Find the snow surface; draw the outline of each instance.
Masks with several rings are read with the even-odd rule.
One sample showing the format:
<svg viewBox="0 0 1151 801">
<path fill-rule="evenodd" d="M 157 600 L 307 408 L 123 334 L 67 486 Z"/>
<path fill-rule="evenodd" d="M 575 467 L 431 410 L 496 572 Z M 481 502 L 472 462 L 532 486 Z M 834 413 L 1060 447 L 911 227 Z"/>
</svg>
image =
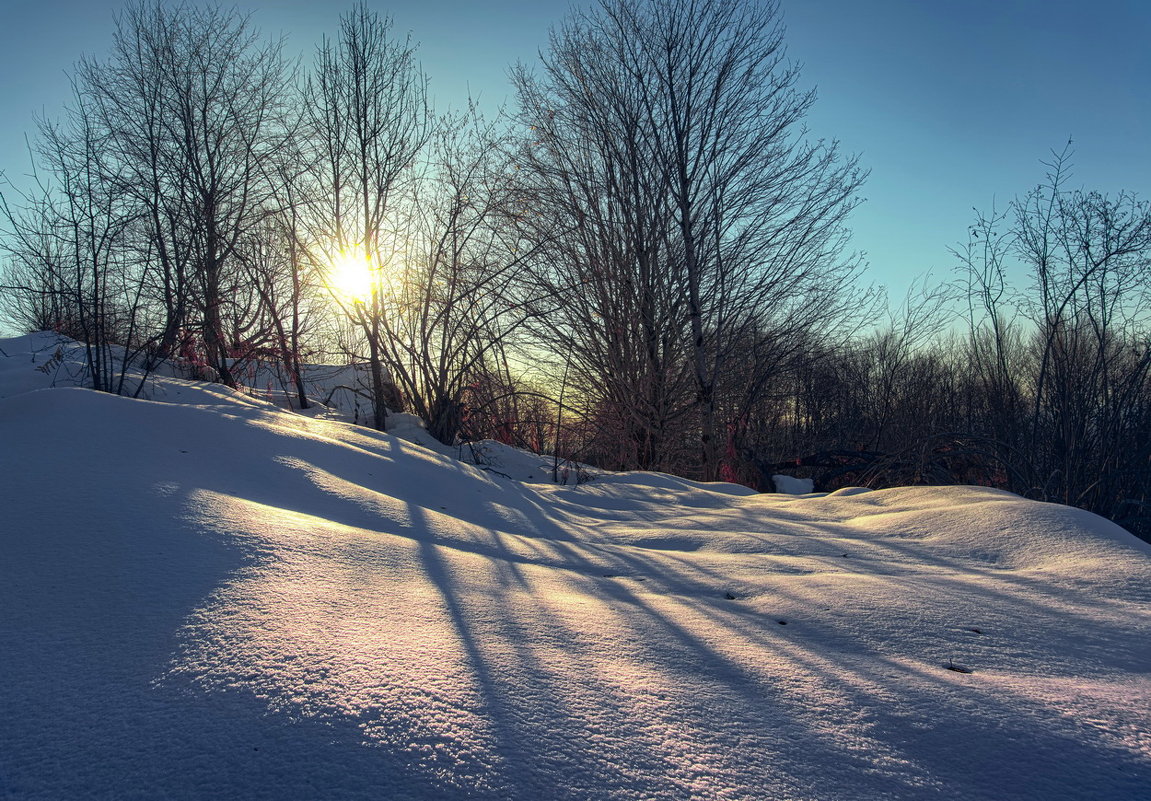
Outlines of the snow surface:
<svg viewBox="0 0 1151 801">
<path fill-rule="evenodd" d="M 814 481 L 809 478 L 798 478 L 783 474 L 776 474 L 772 476 L 773 483 L 777 492 L 798 495 L 812 493 L 814 489 Z"/>
<path fill-rule="evenodd" d="M 789 496 L 643 473 L 609 475 L 576 487 L 516 482 L 399 438 L 333 420 L 293 414 L 219 386 L 160 377 L 151 402 L 44 384 L 42 338 L 0 340 L 0 799 L 1148 799 L 1151 788 L 1151 547 L 1093 514 L 975 487 L 914 488 Z"/>
</svg>

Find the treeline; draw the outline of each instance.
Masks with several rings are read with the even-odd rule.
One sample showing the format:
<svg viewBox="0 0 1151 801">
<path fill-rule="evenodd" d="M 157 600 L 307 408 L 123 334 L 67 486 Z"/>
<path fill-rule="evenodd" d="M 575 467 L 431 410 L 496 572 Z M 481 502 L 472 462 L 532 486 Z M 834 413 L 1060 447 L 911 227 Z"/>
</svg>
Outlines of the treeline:
<svg viewBox="0 0 1151 801">
<path fill-rule="evenodd" d="M 1151 540 L 1151 208 L 1128 193 L 1115 198 L 1067 188 L 1069 150 L 1055 156 L 1043 183 L 999 212 L 977 218 L 965 246 L 955 249 L 956 277 L 952 283 L 914 297 L 887 324 L 849 342 L 819 344 L 804 356 L 774 399 L 735 428 L 738 451 L 757 474 L 779 470 L 814 476 L 820 486 L 969 483 L 1004 488 L 1028 497 L 1082 507 L 1106 516 Z"/>
<path fill-rule="evenodd" d="M 335 38 L 321 40 L 310 66 L 298 68 L 236 12 L 209 7 L 137 3 L 121 13 L 111 54 L 76 65 L 73 100 L 63 118 L 39 127 L 36 191 L 4 196 L 3 309 L 13 323 L 27 330 L 55 329 L 88 344 L 92 387 L 122 392 L 125 368 L 179 357 L 202 375 L 236 386 L 248 362 L 276 363 L 306 406 L 301 364 L 339 359 L 367 364 L 375 425 L 385 429 L 388 409 L 413 411 L 444 442 L 491 437 L 616 469 L 653 469 L 768 488 L 773 471 L 812 476 L 824 490 L 847 483 L 976 482 L 1093 509 L 1146 535 L 1150 529 L 1151 413 L 1147 300 L 1151 226 L 1146 205 L 1127 195 L 1114 199 L 1067 190 L 1065 156 L 1055 162 L 1044 186 L 973 226 L 954 281 L 916 297 L 884 324 L 876 320 L 877 298 L 860 287 L 861 260 L 847 252 L 846 222 L 866 175 L 831 142 L 809 142 L 802 122 L 815 97 L 800 90 L 775 6 L 728 0 L 604 0 L 556 28 L 537 65 L 513 70 L 518 103 L 494 122 L 474 110 L 439 116 L 430 108 L 414 45 L 363 5 L 344 15 Z M 342 287 L 337 274 L 358 262 L 371 281 L 358 291 Z"/>
</svg>

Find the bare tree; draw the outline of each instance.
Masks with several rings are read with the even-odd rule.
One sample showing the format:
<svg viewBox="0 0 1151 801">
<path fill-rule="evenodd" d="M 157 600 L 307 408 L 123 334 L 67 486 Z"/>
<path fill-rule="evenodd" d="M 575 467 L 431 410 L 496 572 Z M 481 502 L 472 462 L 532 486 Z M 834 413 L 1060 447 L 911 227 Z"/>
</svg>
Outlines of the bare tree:
<svg viewBox="0 0 1151 801">
<path fill-rule="evenodd" d="M 1151 303 L 1151 207 L 1125 192 L 1113 200 L 1100 194 L 1064 189 L 1070 153 L 1066 150 L 1052 161 L 1047 183 L 1015 202 L 1014 248 L 1031 272 L 1034 290 L 1022 306 L 1038 330 L 1038 361 L 1032 399 L 1032 438 L 1049 443 L 1047 494 L 1063 502 L 1108 511 L 1118 502 L 1146 506 L 1146 495 L 1136 492 L 1123 476 L 1146 477 L 1145 453 L 1151 457 L 1151 444 L 1145 430 L 1130 427 L 1147 403 L 1151 337 L 1147 322 Z"/>
<path fill-rule="evenodd" d="M 0 194 L 0 217 L 3 221 L 3 251 L 5 258 L 0 274 L 0 306 L 8 322 L 23 332 L 54 330 L 69 336 L 79 336 L 81 330 L 74 301 L 75 293 L 63 268 L 66 261 L 61 241 L 54 231 L 58 217 L 51 193 L 41 185 L 36 192 L 16 192 L 10 188 Z"/>
<path fill-rule="evenodd" d="M 131 346 L 136 337 L 142 272 L 125 258 L 137 212 L 113 188 L 117 165 L 106 156 L 106 135 L 82 91 L 77 90 L 62 122 L 41 122 L 38 153 L 48 180 L 37 184 L 36 193 L 22 195 L 23 207 L 13 207 L 7 197 L 0 196 L 0 216 L 6 221 L 4 247 L 12 255 L 7 279 L 17 300 L 13 310 L 23 310 L 24 322 L 34 329 L 50 328 L 82 342 L 89 381 L 95 390 L 114 392 L 122 390 L 127 357 L 114 358 L 110 345 Z"/>
<path fill-rule="evenodd" d="M 317 199 L 311 208 L 316 212 L 313 258 L 319 265 L 357 252 L 376 273 L 392 262 L 397 243 L 396 201 L 414 176 L 415 162 L 432 129 L 425 79 L 415 62 L 415 47 L 411 41 L 392 39 L 390 19 L 382 18 L 362 4 L 342 17 L 340 35 L 335 43 L 325 40 L 320 48 L 315 71 L 307 86 L 306 103 L 310 116 L 310 133 L 317 148 Z M 384 339 L 386 335 L 384 299 L 377 289 L 361 302 L 345 304 L 347 312 L 360 330 L 367 347 L 371 373 L 375 427 L 384 429 L 389 395 L 385 380 Z"/>
<path fill-rule="evenodd" d="M 139 203 L 149 223 L 150 256 L 158 260 L 161 296 L 167 312 L 161 350 L 166 353 L 190 321 L 191 306 L 195 305 L 205 358 L 225 383 L 234 384 L 229 359 L 230 342 L 227 327 L 228 283 L 241 273 L 235 255 L 242 239 L 276 209 L 276 164 L 286 156 L 294 134 L 288 113 L 289 75 L 278 41 L 263 41 L 239 13 L 211 7 L 176 6 L 144 2 L 130 5 L 118 20 L 112 55 L 106 64 L 89 59 L 80 64 L 79 77 L 84 94 L 98 111 L 110 153 L 121 169 L 114 185 Z"/>
<path fill-rule="evenodd" d="M 688 410 L 686 281 L 682 256 L 671 237 L 671 209 L 643 122 L 643 97 L 618 66 L 618 56 L 578 21 L 553 34 L 540 79 L 522 66 L 516 73 L 521 126 L 530 133 L 518 156 L 522 197 L 517 226 L 524 238 L 540 247 L 539 258 L 528 263 L 523 293 L 539 305 L 532 333 L 562 357 L 557 366 L 578 393 L 604 435 L 595 448 L 604 463 L 623 468 L 683 469 L 678 427 Z"/>
<path fill-rule="evenodd" d="M 751 4 L 730 0 L 652 0 L 642 3 L 602 0 L 594 12 L 576 15 L 553 37 L 540 80 L 520 71 L 521 116 L 534 127 L 535 152 L 547 154 L 546 168 L 535 173 L 566 198 L 565 221 L 583 234 L 589 218 L 625 246 L 607 262 L 634 262 L 641 277 L 646 267 L 674 287 L 674 320 L 654 313 L 662 329 L 656 341 L 671 333 L 690 364 L 699 442 L 698 471 L 704 479 L 718 476 L 717 396 L 736 344 L 757 327 L 796 329 L 815 321 L 818 314 L 835 315 L 857 263 L 839 258 L 846 239 L 843 223 L 864 177 L 852 159 L 840 160 L 835 143 L 807 143 L 801 123 L 815 96 L 795 90 L 799 72 L 785 61 L 782 30 L 774 3 Z M 606 312 L 616 292 L 611 290 L 598 304 Z"/>
<path fill-rule="evenodd" d="M 463 423 L 465 390 L 497 367 L 509 338 L 533 312 L 528 305 L 517 304 L 508 288 L 524 262 L 534 251 L 522 243 L 507 222 L 517 197 L 500 131 L 480 118 L 473 108 L 470 112 L 441 118 L 430 142 L 415 193 L 405 205 L 410 225 L 397 240 L 397 258 L 380 275 L 381 328 L 386 334 L 380 343 L 389 367 L 414 412 L 425 420 L 431 433 L 446 444 L 454 441 Z"/>
<path fill-rule="evenodd" d="M 321 311 L 317 306 L 330 303 L 325 293 L 322 297 L 312 269 L 306 264 L 294 210 L 290 208 L 281 215 L 269 219 L 242 241 L 235 256 L 243 267 L 242 282 L 254 298 L 252 329 L 241 337 L 246 346 L 240 354 L 277 371 L 278 379 L 289 399 L 293 394 L 300 410 L 309 408 L 303 361 L 306 340 L 312 334 Z"/>
</svg>

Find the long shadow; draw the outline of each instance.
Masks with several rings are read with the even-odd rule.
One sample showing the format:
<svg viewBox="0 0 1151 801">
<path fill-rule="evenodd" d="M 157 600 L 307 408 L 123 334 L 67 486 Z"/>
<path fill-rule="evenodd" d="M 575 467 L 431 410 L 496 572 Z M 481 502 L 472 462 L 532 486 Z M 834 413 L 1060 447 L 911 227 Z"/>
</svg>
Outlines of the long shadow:
<svg viewBox="0 0 1151 801">
<path fill-rule="evenodd" d="M 0 797 L 13 799 L 162 798 L 180 799 L 233 798 L 259 799 L 412 797 L 436 785 L 435 778 L 417 774 L 407 760 L 363 747 L 360 730 L 351 722 L 269 716 L 267 702 L 243 687 L 206 689 L 191 678 L 170 675 L 171 659 L 195 646 L 196 624 L 207 598 L 261 564 L 261 554 L 246 549 L 243 539 L 222 540 L 181 519 L 183 511 L 198 502 L 192 489 L 156 479 L 172 477 L 176 455 L 155 460 L 156 473 L 115 462 L 125 432 L 109 426 L 86 407 L 66 406 L 71 415 L 58 417 L 52 430 L 35 432 L 41 448 L 22 449 L 19 467 L 0 455 L 6 478 L 1 493 L 5 519 L 0 528 L 0 774 Z M 61 484 L 59 458 L 78 442 L 87 442 L 93 452 L 111 455 L 77 482 Z"/>
<path fill-rule="evenodd" d="M 954 756 L 955 736 L 974 737 L 981 741 L 972 747 L 972 753 L 978 762 L 993 755 L 982 742 L 986 734 L 976 721 L 976 730 L 957 733 L 954 729 L 936 736 L 908 737 L 906 722 L 896 717 L 884 718 L 872 697 L 849 693 L 848 706 L 867 711 L 875 718 L 870 725 L 879 729 L 890 729 L 887 737 L 895 747 L 914 752 L 915 763 L 923 766 L 922 776 L 938 776 L 957 781 L 952 786 L 973 787 L 986 798 L 1000 797 L 1003 786 L 1019 791 L 1025 786 L 1067 787 L 1074 797 L 1100 797 L 1092 788 L 1098 778 L 1072 777 L 1061 773 L 1052 779 L 1030 777 L 1026 770 L 1010 779 L 1002 775 L 1002 761 L 988 765 L 986 780 L 959 782 L 964 770 Z M 647 639 L 660 639 L 651 632 L 664 632 L 678 645 L 671 653 L 662 655 L 667 663 L 661 666 L 671 674 L 699 675 L 702 671 L 713 670 L 726 680 L 742 676 L 738 683 L 746 686 L 746 691 L 738 694 L 738 704 L 750 708 L 742 716 L 746 723 L 755 720 L 785 729 L 792 728 L 776 708 L 763 708 L 762 698 L 771 687 L 763 678 L 726 659 L 697 636 L 672 623 L 664 613 L 651 608 L 649 598 L 614 584 L 613 589 L 602 594 L 614 600 L 625 599 L 631 607 L 641 609 L 649 624 L 643 627 Z M 1040 764 L 1050 774 L 1048 759 L 1054 753 L 1093 766 L 1109 762 L 1119 770 L 1134 770 L 1136 779 L 1127 784 L 1134 789 L 1147 773 L 1147 764 L 1134 757 L 1096 746 L 1059 731 L 1037 735 L 1033 721 L 1024 721 L 1010 738 L 1030 738 L 1032 747 L 1037 745 L 1042 758 L 1037 759 L 1035 751 L 1018 748 L 1020 764 L 1026 766 Z M 791 659 L 828 686 L 837 687 L 847 684 L 842 675 L 814 658 L 804 659 L 803 653 L 780 643 L 778 638 L 762 638 L 756 635 L 757 645 L 766 652 L 791 652 Z M 507 681 L 507 687 L 499 686 L 497 677 L 524 674 L 480 667 L 485 691 L 490 697 L 504 699 L 492 706 L 495 714 L 516 719 L 509 711 L 515 705 L 508 700 L 524 688 Z M 445 599 L 465 591 L 446 569 L 441 554 L 428 550 L 426 554 L 430 574 L 439 585 Z M 893 774 L 886 789 L 902 797 L 919 797 L 927 788 L 915 783 L 916 777 Z M 660 573 L 651 558 L 620 559 L 620 564 L 655 577 Z M 949 700 L 930 689 L 912 694 L 912 707 L 921 708 Z M 471 625 L 462 600 L 449 603 L 457 630 L 468 631 Z M 850 772 L 875 772 L 867 757 L 842 753 Z M 527 673 L 539 682 L 538 661 L 524 656 L 532 649 L 517 640 L 516 652 L 519 659 L 537 665 Z M 481 665 L 484 655 L 475 635 L 467 634 L 469 657 Z M 517 744 L 513 750 L 523 749 L 524 736 L 511 725 L 501 727 L 504 737 Z M 828 791 L 844 791 L 844 786 L 812 776 L 804 777 L 806 782 L 827 785 Z M 509 620 L 523 615 L 523 609 L 509 603 L 503 613 Z M 907 694 L 907 687 L 887 679 L 888 692 Z M 1004 728 L 994 713 L 984 721 L 991 731 Z M 997 712 L 1009 716 L 1015 707 L 1009 705 L 996 710 L 989 697 L 982 701 Z M 800 719 L 804 707 L 792 700 L 792 719 Z M 883 664 L 884 658 L 877 653 L 864 653 L 861 658 Z M 539 631 L 539 624 L 517 627 L 517 637 L 528 631 Z M 841 751 L 832 736 L 820 747 Z M 731 623 L 718 616 L 712 623 L 732 629 Z M 877 672 L 867 680 L 878 683 L 885 676 Z M 571 543 L 557 543 L 555 548 L 572 549 Z M 936 689 L 951 689 L 940 680 Z M 1116 789 L 1113 776 L 1107 793 Z M 536 698 L 538 687 L 526 695 Z M 1049 714 L 1049 710 L 1039 709 L 1036 714 Z M 587 757 L 594 762 L 595 753 Z"/>
<path fill-rule="evenodd" d="M 140 615 L 120 620 L 91 619 L 36 641 L 60 659 L 58 671 L 38 659 L 16 668 L 15 704 L 34 720 L 31 703 L 58 682 L 66 689 L 32 738 L 0 758 L 0 787 L 18 797 L 43 755 L 84 777 L 83 759 L 108 766 L 113 796 L 148 786 L 167 796 L 466 798 L 686 798 L 715 789 L 732 798 L 1138 798 L 1151 783 L 1151 761 L 1091 734 L 1047 705 L 1004 695 L 1003 685 L 892 655 L 832 625 L 793 619 L 788 627 L 719 593 L 730 581 L 721 565 L 700 563 L 719 554 L 679 553 L 612 544 L 612 525 L 597 524 L 574 492 L 537 492 L 463 472 L 465 497 L 447 498 L 395 471 L 386 449 L 339 450 L 306 441 L 269 471 L 266 436 L 247 428 L 215 453 L 230 460 L 202 487 L 162 458 L 153 466 L 170 481 L 170 495 L 152 498 L 152 476 L 106 476 L 93 490 L 151 499 L 135 505 L 136 525 L 166 526 L 176 505 L 230 497 L 401 538 L 407 550 L 390 558 L 387 544 L 318 532 L 296 552 L 259 544 L 259 520 L 230 507 L 221 510 L 222 532 L 236 519 L 231 547 L 190 530 L 156 540 L 176 549 L 141 563 L 139 554 L 114 555 L 107 569 L 134 558 L 127 574 L 150 576 L 121 606 Z M 214 666 L 203 650 L 256 581 L 290 593 L 298 559 L 329 560 L 348 556 L 324 578 L 354 574 L 356 586 L 333 580 L 330 589 L 384 599 L 398 598 L 392 583 L 410 571 L 440 599 L 423 613 L 433 624 L 442 615 L 452 642 L 443 652 L 462 665 L 476 699 L 454 719 L 477 730 L 428 742 L 429 721 L 400 717 L 393 678 L 400 666 L 376 659 L 367 666 L 382 675 L 348 674 L 365 686 L 344 705 L 319 703 L 321 694 L 346 689 L 323 678 L 322 664 L 299 668 L 318 677 L 316 689 L 278 686 L 276 668 L 287 656 L 259 630 L 231 645 L 252 659 Z M 1071 619 L 1043 607 L 1070 592 L 1016 575 L 1017 594 L 987 586 L 991 572 L 901 541 L 867 539 L 873 558 L 922 563 L 952 578 L 930 577 L 940 606 L 982 595 L 1001 617 L 1036 618 L 1048 633 L 1063 620 L 1083 629 L 1093 621 L 1090 609 Z M 654 501 L 628 512 L 635 491 L 620 488 L 599 503 L 621 527 L 680 524 Z M 413 490 L 410 502 L 353 492 L 369 472 Z M 368 610 L 334 605 L 329 620 L 367 627 L 364 642 L 396 634 L 364 617 Z M 757 610 L 773 597 L 793 606 L 811 599 L 775 580 L 763 580 Z M 88 696 L 109 699 L 65 723 L 65 745 L 49 742 L 49 728 Z M 43 598 L 8 632 L 16 642 L 56 608 Z M 113 514 L 92 529 L 106 540 L 125 519 Z M 56 779 L 59 797 L 84 797 L 73 779 Z M 456 664 L 426 676 L 429 688 L 456 672 Z M 1121 640 L 1119 627 L 1101 632 L 1098 647 Z M 905 571 L 878 578 L 893 583 L 926 575 Z M 464 741 L 483 743 L 483 752 L 451 750 Z M 405 624 L 392 610 L 378 610 L 391 627 Z M 68 519 L 44 517 L 43 536 Z M 677 485 L 660 477 L 652 487 L 672 494 Z M 701 508 L 720 506 L 721 497 L 696 497 Z M 162 661 L 175 653 L 181 669 L 163 671 Z M 415 478 L 429 481 L 443 469 L 438 463 Z M 84 743 L 74 758 L 61 753 L 67 743 Z M 81 598 L 57 612 L 72 620 Z M 793 556 L 813 557 L 792 537 Z M 181 565 L 201 565 L 194 577 L 180 574 Z M 286 612 L 286 595 L 265 602 Z M 22 737 L 0 723 L 6 743 Z M 445 746 L 425 759 L 416 748 Z M 815 564 L 839 565 L 827 552 Z M 762 516 L 740 512 L 749 525 Z M 333 638 L 319 628 L 306 636 Z"/>
</svg>

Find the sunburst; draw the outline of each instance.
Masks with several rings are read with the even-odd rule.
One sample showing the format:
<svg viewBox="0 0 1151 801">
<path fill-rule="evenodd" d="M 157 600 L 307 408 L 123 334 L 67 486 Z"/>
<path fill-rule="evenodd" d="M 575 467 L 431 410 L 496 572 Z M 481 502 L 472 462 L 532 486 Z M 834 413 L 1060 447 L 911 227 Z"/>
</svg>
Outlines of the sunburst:
<svg viewBox="0 0 1151 801">
<path fill-rule="evenodd" d="M 378 276 L 370 257 L 360 245 L 338 251 L 331 261 L 328 278 L 330 288 L 338 297 L 355 302 L 363 302 L 370 298 L 376 287 Z"/>
</svg>

